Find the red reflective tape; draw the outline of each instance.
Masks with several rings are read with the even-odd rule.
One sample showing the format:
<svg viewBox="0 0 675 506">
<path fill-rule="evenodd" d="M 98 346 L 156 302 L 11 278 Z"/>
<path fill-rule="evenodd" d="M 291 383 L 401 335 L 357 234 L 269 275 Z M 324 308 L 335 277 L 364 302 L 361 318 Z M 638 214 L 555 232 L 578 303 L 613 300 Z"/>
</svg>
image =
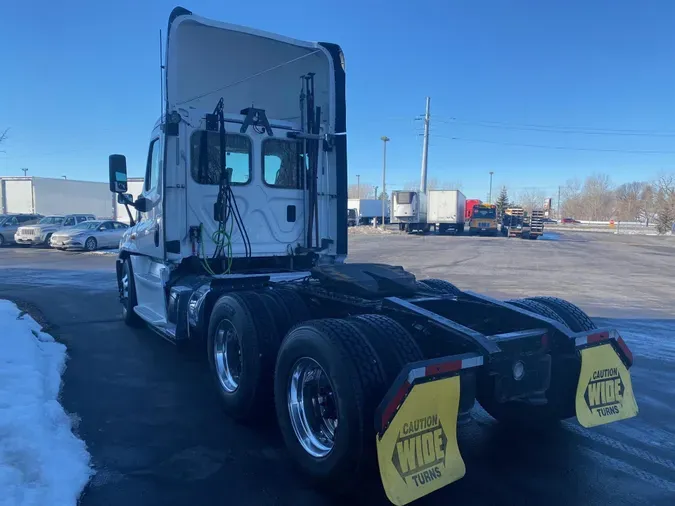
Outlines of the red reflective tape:
<svg viewBox="0 0 675 506">
<path fill-rule="evenodd" d="M 426 366 L 425 371 L 425 376 L 435 375 L 450 372 L 459 371 L 462 367 L 462 360 L 456 360 L 458 361 L 447 362 L 435 365 Z"/>
<path fill-rule="evenodd" d="M 624 340 L 619 336 L 616 341 L 618 345 L 624 354 L 630 366 L 633 364 L 633 355 L 631 351 L 628 347 Z"/>
<path fill-rule="evenodd" d="M 387 422 L 391 420 L 396 410 L 402 401 L 408 391 L 410 384 L 406 380 L 399 389 L 384 411 L 382 417 L 382 430 L 386 426 Z"/>
<path fill-rule="evenodd" d="M 592 334 L 587 336 L 587 343 L 590 344 L 596 343 L 600 341 L 605 340 L 609 338 L 609 333 L 607 332 L 600 332 L 598 333 Z"/>
</svg>

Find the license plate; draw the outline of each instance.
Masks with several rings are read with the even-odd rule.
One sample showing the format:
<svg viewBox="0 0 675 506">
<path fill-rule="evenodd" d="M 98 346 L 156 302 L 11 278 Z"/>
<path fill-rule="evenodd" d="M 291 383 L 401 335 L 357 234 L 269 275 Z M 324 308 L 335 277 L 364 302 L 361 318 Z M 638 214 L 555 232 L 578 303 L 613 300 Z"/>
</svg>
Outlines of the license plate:
<svg viewBox="0 0 675 506">
<path fill-rule="evenodd" d="M 633 391 L 630 374 L 611 344 L 603 345 L 582 349 L 581 354 L 582 363 L 576 396 L 576 412 L 579 423 L 585 427 L 592 427 L 634 417 L 638 414 L 638 408 Z"/>
<path fill-rule="evenodd" d="M 402 506 L 460 479 L 465 475 L 466 469 L 457 444 L 457 423 L 460 395 L 460 376 L 455 376 L 434 381 L 414 385 L 403 404 L 384 433 L 376 440 L 378 460 L 382 483 L 387 496 L 394 505 Z"/>
</svg>

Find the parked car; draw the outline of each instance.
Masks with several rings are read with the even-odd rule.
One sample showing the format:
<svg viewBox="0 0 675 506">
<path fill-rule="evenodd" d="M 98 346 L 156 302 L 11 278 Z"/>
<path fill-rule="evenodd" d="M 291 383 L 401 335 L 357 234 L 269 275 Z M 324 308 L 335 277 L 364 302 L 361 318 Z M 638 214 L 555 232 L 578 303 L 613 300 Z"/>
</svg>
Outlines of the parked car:
<svg viewBox="0 0 675 506">
<path fill-rule="evenodd" d="M 14 237 L 19 227 L 23 225 L 28 225 L 36 223 L 43 217 L 38 214 L 14 214 L 12 215 L 0 215 L 0 247 L 1 247 L 7 244 L 11 244 L 15 242 Z"/>
<path fill-rule="evenodd" d="M 52 234 L 60 229 L 74 226 L 85 221 L 96 220 L 95 216 L 91 214 L 71 214 L 62 216 L 57 215 L 47 216 L 43 218 L 35 225 L 23 226 L 19 227 L 14 237 L 16 243 L 23 245 L 49 245 Z"/>
<path fill-rule="evenodd" d="M 107 221 L 95 220 L 93 221 L 87 221 L 71 227 L 59 230 L 52 235 L 50 241 L 50 247 L 60 249 L 82 249 L 88 251 L 93 251 L 100 248 L 107 248 L 118 247 L 121 238 L 128 225 L 124 223 L 113 221 Z"/>
<path fill-rule="evenodd" d="M 558 223 L 557 220 L 549 218 L 545 218 L 541 221 L 544 223 L 549 223 L 556 224 Z"/>
<path fill-rule="evenodd" d="M 572 218 L 562 218 L 561 221 L 561 223 L 568 224 L 580 224 L 581 222 Z"/>
</svg>

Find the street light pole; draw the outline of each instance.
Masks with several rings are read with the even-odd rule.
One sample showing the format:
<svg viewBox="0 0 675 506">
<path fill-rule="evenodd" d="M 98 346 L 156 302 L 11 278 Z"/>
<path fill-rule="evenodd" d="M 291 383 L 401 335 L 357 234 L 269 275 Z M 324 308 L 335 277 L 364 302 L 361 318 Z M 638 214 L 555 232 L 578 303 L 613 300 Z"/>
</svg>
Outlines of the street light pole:
<svg viewBox="0 0 675 506">
<path fill-rule="evenodd" d="M 490 176 L 490 180 L 489 193 L 489 203 L 492 203 L 492 184 L 493 176 L 494 172 L 492 171 L 489 172 Z"/>
<path fill-rule="evenodd" d="M 357 174 L 356 176 L 357 180 L 357 198 L 360 199 L 360 175 Z"/>
<path fill-rule="evenodd" d="M 386 154 L 387 142 L 391 140 L 386 136 L 382 136 L 381 139 L 383 142 L 383 161 L 382 184 L 382 190 L 381 194 L 382 206 L 382 228 L 385 224 L 385 209 L 386 201 L 385 203 L 386 187 Z"/>
<path fill-rule="evenodd" d="M 20 169 L 24 172 L 24 178 L 26 175 L 28 170 L 29 169 L 25 168 Z"/>
</svg>

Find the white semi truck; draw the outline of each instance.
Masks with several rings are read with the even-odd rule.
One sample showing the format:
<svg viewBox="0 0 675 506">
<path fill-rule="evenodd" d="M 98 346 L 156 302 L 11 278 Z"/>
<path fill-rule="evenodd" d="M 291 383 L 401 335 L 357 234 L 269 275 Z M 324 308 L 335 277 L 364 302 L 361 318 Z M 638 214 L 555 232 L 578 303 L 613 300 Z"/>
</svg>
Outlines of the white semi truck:
<svg viewBox="0 0 675 506">
<path fill-rule="evenodd" d="M 290 456 L 306 474 L 324 485 L 358 494 L 360 481 L 370 477 L 371 461 L 376 461 L 386 494 L 394 504 L 403 505 L 461 478 L 467 472 L 456 441 L 456 426 L 477 400 L 499 421 L 538 424 L 575 416 L 587 427 L 635 416 L 637 410 L 628 370 L 633 358 L 615 329 L 598 329 L 576 305 L 551 297 L 502 301 L 459 289 L 445 280 L 418 280 L 402 268 L 383 264 L 347 263 L 347 147 L 344 55 L 333 43 L 311 43 L 203 18 L 177 7 L 169 17 L 164 68 L 164 108 L 149 138 L 145 188 L 135 201 L 127 193 L 125 156 L 110 155 L 110 187 L 120 201 L 137 209 L 141 217 L 123 237 L 117 264 L 117 277 L 124 318 L 129 325 L 146 324 L 172 343 L 204 347 L 214 384 L 227 414 L 241 420 L 276 417 Z M 602 390 L 596 380 L 596 371 L 604 371 Z"/>
</svg>

